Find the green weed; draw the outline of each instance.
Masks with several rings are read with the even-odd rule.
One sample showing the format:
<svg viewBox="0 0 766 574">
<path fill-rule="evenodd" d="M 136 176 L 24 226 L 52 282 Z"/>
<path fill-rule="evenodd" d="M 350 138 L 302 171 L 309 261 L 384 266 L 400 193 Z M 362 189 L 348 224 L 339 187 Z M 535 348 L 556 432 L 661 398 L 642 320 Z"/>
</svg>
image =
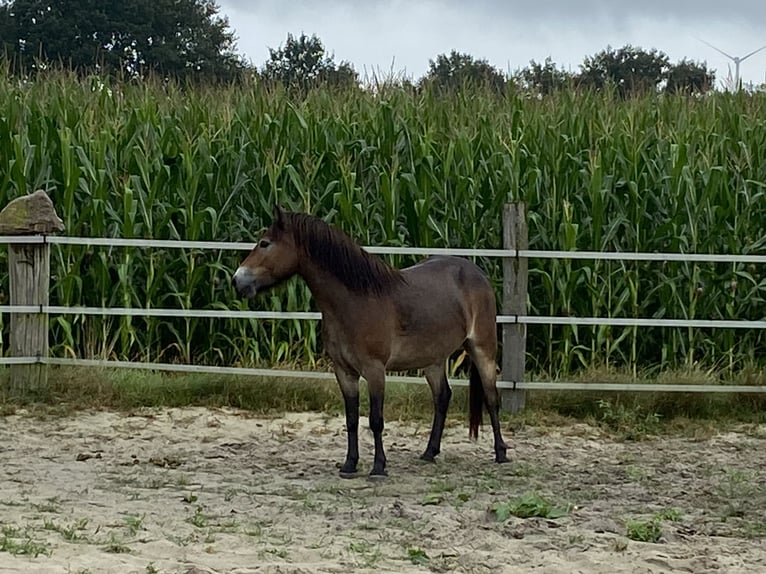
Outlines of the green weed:
<svg viewBox="0 0 766 574">
<path fill-rule="evenodd" d="M 497 521 L 502 522 L 507 520 L 512 516 L 523 518 L 539 517 L 551 519 L 557 519 L 568 515 L 571 506 L 557 506 L 548 499 L 537 494 L 527 494 L 509 502 L 498 502 L 493 504 L 490 508 L 490 512 L 496 517 Z"/>
</svg>

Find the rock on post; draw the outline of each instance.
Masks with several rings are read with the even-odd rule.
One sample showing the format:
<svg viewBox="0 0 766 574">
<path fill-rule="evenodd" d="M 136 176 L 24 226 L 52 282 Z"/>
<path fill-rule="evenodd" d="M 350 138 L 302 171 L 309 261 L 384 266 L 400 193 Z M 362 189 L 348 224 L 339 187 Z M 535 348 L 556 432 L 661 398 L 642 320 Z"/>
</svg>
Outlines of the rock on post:
<svg viewBox="0 0 766 574">
<path fill-rule="evenodd" d="M 24 395 L 44 391 L 47 386 L 47 369 L 39 360 L 48 356 L 48 315 L 42 310 L 49 305 L 50 275 L 50 243 L 32 240 L 32 236 L 45 236 L 64 231 L 64 224 L 57 215 L 51 200 L 45 191 L 38 190 L 31 194 L 13 199 L 0 213 L 0 236 L 29 236 L 29 243 L 19 239 L 9 244 L 8 258 L 11 307 L 22 306 L 38 307 L 38 311 L 18 313 L 12 310 L 10 322 L 10 357 L 31 359 L 27 363 L 10 365 L 10 393 Z"/>
</svg>

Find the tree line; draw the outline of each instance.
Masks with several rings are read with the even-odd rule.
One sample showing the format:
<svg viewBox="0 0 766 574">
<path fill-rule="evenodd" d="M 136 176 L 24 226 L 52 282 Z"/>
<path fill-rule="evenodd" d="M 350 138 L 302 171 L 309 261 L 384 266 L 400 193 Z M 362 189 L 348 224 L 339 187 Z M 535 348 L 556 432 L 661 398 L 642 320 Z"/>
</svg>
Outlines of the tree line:
<svg viewBox="0 0 766 574">
<path fill-rule="evenodd" d="M 317 35 L 288 35 L 284 45 L 271 49 L 267 61 L 260 67 L 247 63 L 235 50 L 236 38 L 215 0 L 126 0 L 122 2 L 104 2 L 100 0 L 0 0 L 0 57 L 11 72 L 26 74 L 59 65 L 83 74 L 97 73 L 132 78 L 154 75 L 185 81 L 228 82 L 254 77 L 265 83 L 279 83 L 291 89 L 304 90 L 319 86 L 346 88 L 361 86 L 360 75 L 349 62 L 336 62 Z M 646 92 L 704 93 L 714 88 L 715 74 L 706 64 L 683 59 L 673 64 L 666 54 L 655 49 L 648 50 L 628 44 L 619 48 L 609 47 L 584 59 L 576 72 L 567 71 L 547 58 L 542 62 L 531 61 L 529 65 L 508 75 L 483 60 L 454 50 L 430 60 L 426 73 L 419 80 L 399 79 L 402 84 L 415 90 L 430 87 L 438 91 L 451 91 L 468 86 L 480 86 L 501 93 L 509 89 L 522 89 L 542 96 L 564 89 L 612 87 L 623 97 Z"/>
</svg>

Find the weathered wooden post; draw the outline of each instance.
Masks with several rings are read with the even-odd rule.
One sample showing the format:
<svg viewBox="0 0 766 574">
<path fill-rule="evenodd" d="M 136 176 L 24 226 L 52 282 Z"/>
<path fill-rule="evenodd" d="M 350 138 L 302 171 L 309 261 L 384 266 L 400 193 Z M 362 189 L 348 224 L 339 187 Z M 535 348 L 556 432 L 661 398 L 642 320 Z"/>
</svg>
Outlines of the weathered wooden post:
<svg viewBox="0 0 766 574">
<path fill-rule="evenodd" d="M 50 243 L 33 241 L 28 242 L 10 243 L 8 256 L 10 300 L 11 306 L 35 306 L 41 310 L 31 313 L 12 313 L 10 321 L 10 352 L 12 357 L 48 357 L 48 314 L 42 312 L 42 307 L 49 305 L 50 275 Z M 0 212 L 0 235 L 11 236 L 44 236 L 65 230 L 63 223 L 59 218 L 49 197 L 44 191 L 38 190 L 31 194 L 14 199 Z M 46 366 L 42 364 L 12 364 L 10 368 L 10 391 L 15 394 L 24 394 L 44 390 L 47 386 L 47 375 Z"/>
<path fill-rule="evenodd" d="M 503 300 L 502 311 L 504 315 L 524 316 L 527 312 L 528 264 L 527 257 L 518 256 L 511 258 L 503 258 Z M 525 369 L 526 337 L 526 324 L 518 323 L 504 323 L 502 329 L 502 380 L 518 383 L 524 381 Z M 525 250 L 528 246 L 528 232 L 526 214 L 526 204 L 522 202 L 505 204 L 503 215 L 503 248 L 510 250 Z M 515 414 L 525 408 L 526 392 L 522 389 L 505 389 L 501 391 L 503 409 Z"/>
</svg>

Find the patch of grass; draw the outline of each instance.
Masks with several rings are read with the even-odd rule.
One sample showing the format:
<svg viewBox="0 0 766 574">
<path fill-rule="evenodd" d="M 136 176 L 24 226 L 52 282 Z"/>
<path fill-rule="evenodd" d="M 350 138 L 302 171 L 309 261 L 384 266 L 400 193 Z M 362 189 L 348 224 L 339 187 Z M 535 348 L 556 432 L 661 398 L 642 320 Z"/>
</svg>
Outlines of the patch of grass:
<svg viewBox="0 0 766 574">
<path fill-rule="evenodd" d="M 464 504 L 471 499 L 471 494 L 465 491 L 455 492 L 457 489 L 457 484 L 452 481 L 440 479 L 430 483 L 429 488 L 429 492 L 425 494 L 421 500 L 421 505 L 426 506 L 439 505 L 446 501 L 450 501 L 456 508 L 460 508 Z"/>
<path fill-rule="evenodd" d="M 584 535 L 582 534 L 570 534 L 567 539 L 570 546 L 577 546 L 583 544 L 584 540 Z"/>
<path fill-rule="evenodd" d="M 444 500 L 445 496 L 442 492 L 432 492 L 425 495 L 420 503 L 425 506 L 430 505 L 437 505 L 441 504 Z"/>
<path fill-rule="evenodd" d="M 479 492 L 487 493 L 499 490 L 503 488 L 504 484 L 497 475 L 496 469 L 482 469 L 479 473 L 476 479 L 476 490 Z"/>
<path fill-rule="evenodd" d="M 433 493 L 450 493 L 454 491 L 457 487 L 454 481 L 447 480 L 442 479 L 431 482 L 429 486 L 429 490 Z"/>
<path fill-rule="evenodd" d="M 455 507 L 458 509 L 460 508 L 471 499 L 471 495 L 466 492 L 459 492 L 456 497 Z"/>
<path fill-rule="evenodd" d="M 569 505 L 565 506 L 557 506 L 547 499 L 538 494 L 533 493 L 522 496 L 509 502 L 497 502 L 490 507 L 490 512 L 496 517 L 497 521 L 502 522 L 507 520 L 512 516 L 523 518 L 540 517 L 550 519 L 556 519 L 561 518 L 567 515 L 571 509 Z"/>
<path fill-rule="evenodd" d="M 540 467 L 536 464 L 531 463 L 527 462 L 519 461 L 514 464 L 514 468 L 510 470 L 515 477 L 527 478 L 531 477 L 540 472 Z"/>
<path fill-rule="evenodd" d="M 639 440 L 649 435 L 656 434 L 660 426 L 660 415 L 656 413 L 646 412 L 639 406 L 630 407 L 619 403 L 614 403 L 610 400 L 601 399 L 598 403 L 600 411 L 599 422 L 611 430 L 620 433 L 625 440 Z"/>
<path fill-rule="evenodd" d="M 202 506 L 197 506 L 193 515 L 187 519 L 187 522 L 198 528 L 205 528 L 208 524 L 208 517 L 204 514 Z"/>
<path fill-rule="evenodd" d="M 631 465 L 625 468 L 625 472 L 629 479 L 634 482 L 641 482 L 646 479 L 647 473 L 646 469 L 639 466 Z"/>
<path fill-rule="evenodd" d="M 752 471 L 744 471 L 739 469 L 723 468 L 723 475 L 719 481 L 716 489 L 719 495 L 728 500 L 733 500 L 746 499 L 750 497 L 758 491 L 756 482 L 757 474 Z"/>
<path fill-rule="evenodd" d="M 45 542 L 34 540 L 27 531 L 22 532 L 19 528 L 13 526 L 5 525 L 0 531 L 0 552 L 6 552 L 13 555 L 25 555 L 35 557 L 42 555 L 50 556 L 52 550 L 50 545 Z"/>
<path fill-rule="evenodd" d="M 287 411 L 323 412 L 330 416 L 343 414 L 343 401 L 335 382 L 294 379 L 288 384 L 270 378 L 169 373 L 95 368 L 51 367 L 49 375 L 50 387 L 47 394 L 34 402 L 0 393 L 0 407 L 14 408 L 24 406 L 28 415 L 40 417 L 69 415 L 80 410 L 107 408 L 128 411 L 141 407 L 182 406 L 230 407 L 241 408 L 263 416 L 280 415 Z M 516 415 L 502 414 L 502 420 L 515 426 L 556 427 L 579 421 L 590 422 L 626 438 L 638 439 L 661 433 L 709 434 L 743 422 L 756 425 L 766 422 L 766 396 L 717 393 L 713 396 L 684 393 L 610 393 L 606 400 L 603 393 L 540 391 L 529 391 L 526 411 Z M 760 384 L 766 376 L 755 376 L 751 370 L 728 375 L 705 372 L 634 373 L 612 369 L 590 369 L 567 379 L 582 382 L 679 383 Z M 388 420 L 417 420 L 429 425 L 432 414 L 432 399 L 427 385 L 388 383 L 386 389 L 386 416 Z M 464 387 L 454 387 L 447 425 L 466 424 L 467 393 Z M 360 396 L 362 413 L 369 408 L 367 392 L 362 387 Z M 550 377 L 529 373 L 529 379 Z M 160 488 L 166 483 L 156 482 L 153 487 Z"/>
<path fill-rule="evenodd" d="M 104 552 L 113 553 L 130 553 L 131 549 L 120 540 L 114 532 L 112 532 L 109 537 L 104 547 L 102 548 Z"/>
<path fill-rule="evenodd" d="M 627 521 L 626 526 L 628 539 L 643 542 L 657 542 L 661 539 L 663 532 L 662 528 L 663 522 L 677 522 L 681 520 L 682 516 L 680 509 L 670 507 L 656 512 L 648 519 L 636 519 Z"/>
<path fill-rule="evenodd" d="M 373 568 L 377 565 L 381 558 L 382 554 L 379 548 L 368 541 L 364 539 L 358 539 L 349 543 L 348 550 L 359 556 L 359 560 L 357 560 L 357 566 L 364 568 Z"/>
<path fill-rule="evenodd" d="M 32 504 L 32 507 L 39 512 L 52 513 L 57 513 L 61 512 L 59 499 L 56 497 L 47 498 L 45 502 L 37 504 Z"/>
<path fill-rule="evenodd" d="M 46 530 L 58 532 L 64 539 L 70 542 L 76 542 L 85 540 L 85 538 L 82 534 L 86 527 L 89 519 L 84 518 L 67 525 L 61 525 L 51 520 L 45 519 L 43 528 Z"/>
<path fill-rule="evenodd" d="M 135 536 L 140 530 L 144 529 L 143 524 L 145 516 L 128 515 L 124 517 L 125 526 L 128 532 L 129 536 Z"/>
<path fill-rule="evenodd" d="M 527 409 L 514 419 L 521 423 L 540 426 L 540 420 L 545 421 L 544 426 L 570 425 L 574 420 L 585 420 L 617 433 L 642 438 L 651 434 L 680 433 L 695 436 L 700 434 L 707 435 L 744 423 L 761 424 L 766 423 L 766 394 L 760 393 L 702 393 L 654 392 L 646 391 L 638 393 L 612 392 L 606 396 L 601 392 L 542 391 L 528 393 Z M 663 384 L 764 385 L 766 380 L 766 372 L 759 367 L 745 366 L 741 370 L 687 368 L 659 370 L 655 368 L 638 369 L 594 367 L 587 368 L 566 378 L 574 382 L 585 383 Z M 529 373 L 530 379 L 556 380 L 556 376 L 549 373 Z"/>
<path fill-rule="evenodd" d="M 196 534 L 189 534 L 185 536 L 176 536 L 171 534 L 167 536 L 168 540 L 172 542 L 178 546 L 184 547 L 189 545 L 189 544 L 197 542 L 200 537 Z"/>
<path fill-rule="evenodd" d="M 745 537 L 750 538 L 762 538 L 766 537 L 766 520 L 762 519 L 751 521 L 746 522 L 742 527 L 742 531 Z"/>
<path fill-rule="evenodd" d="M 670 508 L 657 512 L 654 517 L 658 520 L 664 521 L 677 522 L 681 520 L 682 516 L 681 511 L 676 508 Z"/>
<path fill-rule="evenodd" d="M 323 507 L 322 502 L 316 499 L 317 498 L 308 491 L 302 498 L 301 503 L 301 507 L 306 510 L 314 512 L 320 511 Z"/>
<path fill-rule="evenodd" d="M 286 411 L 313 411 L 335 415 L 343 413 L 343 400 L 335 382 L 296 378 L 288 384 L 270 378 L 229 375 L 185 374 L 96 368 L 50 367 L 48 392 L 33 401 L 0 393 L 0 406 L 17 407 L 24 406 L 31 416 L 67 416 L 76 411 L 107 408 L 128 411 L 143 407 L 174 407 L 193 406 L 241 408 L 263 416 L 280 415 Z M 427 385 L 411 385 L 390 382 L 387 386 L 386 413 L 390 419 L 418 419 L 428 422 L 431 417 L 432 399 Z M 450 416 L 455 420 L 463 420 L 467 411 L 467 392 L 461 388 L 455 388 L 453 394 Z M 369 409 L 368 393 L 362 387 L 360 395 L 362 412 Z"/>
<path fill-rule="evenodd" d="M 626 522 L 627 536 L 628 538 L 635 541 L 655 543 L 659 541 L 663 533 L 661 521 L 655 517 L 647 520 L 630 520 Z"/>
<path fill-rule="evenodd" d="M 287 559 L 289 554 L 285 548 L 276 548 L 272 547 L 266 549 L 259 552 L 259 556 L 262 558 L 266 557 L 266 555 L 272 555 L 283 559 Z"/>
<path fill-rule="evenodd" d="M 408 558 L 413 564 L 418 565 L 426 565 L 430 562 L 430 558 L 424 550 L 418 547 L 412 547 L 407 549 Z"/>
<path fill-rule="evenodd" d="M 723 507 L 723 519 L 734 517 L 741 518 L 751 516 L 761 518 L 761 509 L 766 502 L 766 488 L 759 485 L 756 471 L 744 471 L 739 469 L 725 468 L 716 486 L 715 492 Z"/>
</svg>

